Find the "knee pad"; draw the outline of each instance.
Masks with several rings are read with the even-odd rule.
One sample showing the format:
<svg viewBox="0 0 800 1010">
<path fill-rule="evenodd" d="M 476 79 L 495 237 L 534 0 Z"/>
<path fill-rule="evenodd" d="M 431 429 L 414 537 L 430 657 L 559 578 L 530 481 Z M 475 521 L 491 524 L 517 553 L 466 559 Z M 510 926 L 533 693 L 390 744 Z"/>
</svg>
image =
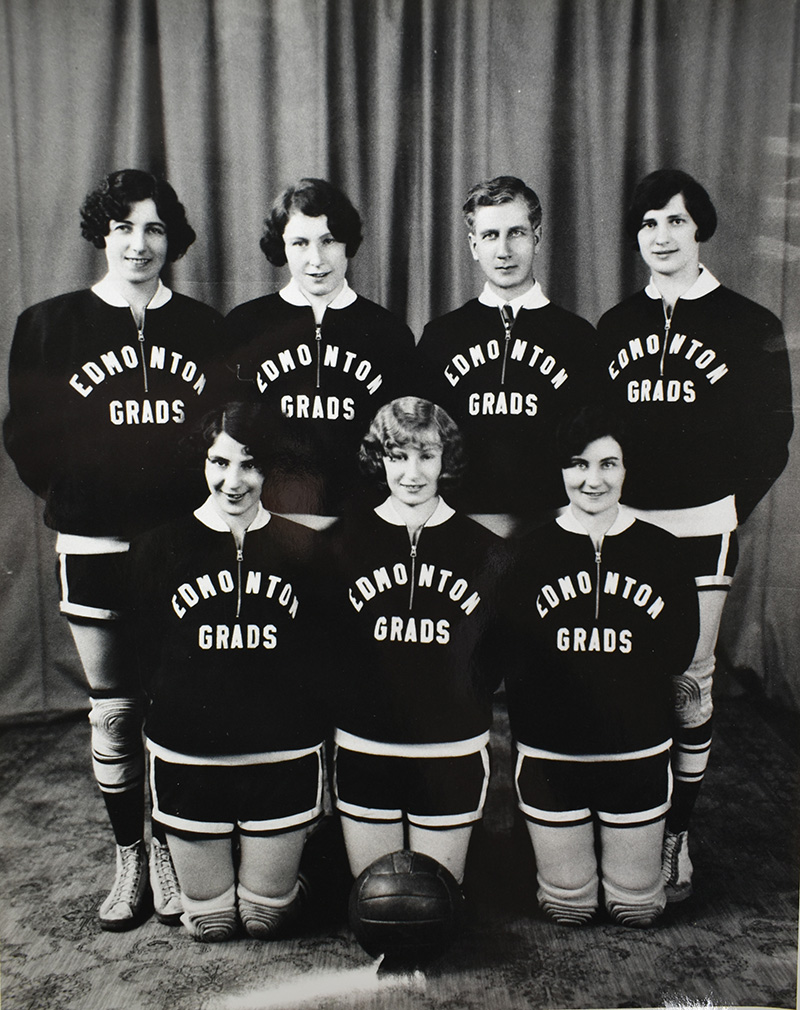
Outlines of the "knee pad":
<svg viewBox="0 0 800 1010">
<path fill-rule="evenodd" d="M 235 888 L 232 884 L 227 891 L 217 897 L 209 899 L 192 899 L 182 894 L 184 911 L 180 920 L 192 937 L 200 942 L 222 942 L 233 938 L 236 932 Z"/>
<path fill-rule="evenodd" d="M 582 886 L 573 889 L 559 887 L 547 881 L 539 873 L 537 877 L 539 885 L 537 897 L 540 906 L 548 917 L 559 924 L 577 926 L 583 925 L 591 920 L 598 907 L 598 878 L 596 874 Z"/>
<path fill-rule="evenodd" d="M 92 760 L 95 777 L 101 790 L 106 793 L 119 793 L 139 786 L 144 778 L 144 745 L 142 733 L 143 716 L 140 700 L 132 698 L 92 698 L 89 719 L 92 728 L 91 735 Z"/>
<path fill-rule="evenodd" d="M 629 889 L 604 877 L 603 884 L 606 908 L 613 921 L 620 925 L 636 928 L 645 928 L 651 925 L 662 913 L 666 905 L 663 881 L 659 878 L 654 885 L 643 889 Z"/>
<path fill-rule="evenodd" d="M 688 728 L 698 727 L 710 719 L 713 711 L 712 691 L 715 666 L 715 659 L 713 651 L 709 656 L 696 657 L 688 669 L 683 674 L 672 677 L 674 708 L 675 718 L 680 726 Z"/>
<path fill-rule="evenodd" d="M 237 886 L 239 913 L 243 926 L 249 935 L 257 939 L 270 940 L 284 932 L 298 919 L 303 893 L 299 880 L 288 894 L 277 897 L 259 896 L 240 883 Z"/>
</svg>

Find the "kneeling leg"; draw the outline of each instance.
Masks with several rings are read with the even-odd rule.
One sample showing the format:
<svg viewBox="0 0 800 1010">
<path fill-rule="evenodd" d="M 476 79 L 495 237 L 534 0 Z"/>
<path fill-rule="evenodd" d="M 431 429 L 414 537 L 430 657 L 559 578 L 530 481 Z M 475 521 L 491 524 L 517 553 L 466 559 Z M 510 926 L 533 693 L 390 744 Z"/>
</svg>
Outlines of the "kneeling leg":
<svg viewBox="0 0 800 1010">
<path fill-rule="evenodd" d="M 591 920 L 598 907 L 598 879 L 594 843 L 594 828 L 592 823 L 560 827 L 546 826 L 528 821 L 527 826 L 536 857 L 538 886 L 537 897 L 540 906 L 550 919 L 564 925 L 582 925 Z"/>
<path fill-rule="evenodd" d="M 662 821 L 642 826 L 619 828 L 603 825 L 601 829 L 601 865 L 606 907 L 612 919 L 621 925 L 639 928 L 649 927 L 663 912 L 666 902 L 661 871 L 661 854 L 664 825 Z"/>
</svg>

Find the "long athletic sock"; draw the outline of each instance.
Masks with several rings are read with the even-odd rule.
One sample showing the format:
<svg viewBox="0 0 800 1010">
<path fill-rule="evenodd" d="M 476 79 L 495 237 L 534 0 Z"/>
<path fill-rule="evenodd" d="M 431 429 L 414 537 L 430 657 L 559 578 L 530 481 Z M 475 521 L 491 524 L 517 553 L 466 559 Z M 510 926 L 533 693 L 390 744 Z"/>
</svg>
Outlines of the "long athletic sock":
<svg viewBox="0 0 800 1010">
<path fill-rule="evenodd" d="M 701 788 L 707 765 L 711 746 L 712 719 L 699 726 L 686 728 L 681 727 L 675 730 L 672 757 L 674 780 L 672 806 L 667 816 L 666 827 L 672 833 L 678 833 L 688 829 L 690 819 Z"/>
<path fill-rule="evenodd" d="M 108 815 L 117 844 L 126 847 L 131 845 L 143 837 L 144 823 L 144 784 L 142 783 L 132 789 L 116 793 L 102 793 Z"/>
</svg>

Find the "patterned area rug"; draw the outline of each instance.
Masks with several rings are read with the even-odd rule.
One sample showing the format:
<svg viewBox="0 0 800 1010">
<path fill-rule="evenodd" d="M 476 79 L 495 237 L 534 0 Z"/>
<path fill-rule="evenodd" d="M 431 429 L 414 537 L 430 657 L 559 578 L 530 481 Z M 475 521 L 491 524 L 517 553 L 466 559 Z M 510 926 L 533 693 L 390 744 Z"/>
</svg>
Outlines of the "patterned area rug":
<svg viewBox="0 0 800 1010">
<path fill-rule="evenodd" d="M 3 1010 L 257 1010 L 299 1008 L 327 1010 L 519 1010 L 592 1007 L 736 1006 L 791 1008 L 796 1005 L 798 879 L 798 761 L 793 743 L 744 698 L 725 698 L 719 701 L 712 763 L 691 836 L 697 893 L 684 904 L 671 907 L 656 928 L 646 931 L 622 929 L 602 920 L 579 930 L 550 925 L 535 908 L 534 867 L 526 836 L 514 817 L 505 713 L 498 705 L 494 737 L 494 775 L 485 822 L 474 838 L 468 870 L 468 914 L 462 933 L 449 952 L 422 975 L 384 975 L 360 948 L 349 929 L 344 912 L 349 881 L 342 873 L 341 839 L 332 821 L 319 833 L 309 851 L 310 871 L 317 881 L 317 906 L 302 936 L 270 944 L 243 938 L 221 945 L 198 945 L 180 928 L 166 927 L 153 918 L 129 934 L 105 934 L 96 926 L 95 911 L 110 885 L 113 851 L 102 804 L 89 775 L 87 720 L 6 730 L 0 738 L 0 872 Z"/>
</svg>

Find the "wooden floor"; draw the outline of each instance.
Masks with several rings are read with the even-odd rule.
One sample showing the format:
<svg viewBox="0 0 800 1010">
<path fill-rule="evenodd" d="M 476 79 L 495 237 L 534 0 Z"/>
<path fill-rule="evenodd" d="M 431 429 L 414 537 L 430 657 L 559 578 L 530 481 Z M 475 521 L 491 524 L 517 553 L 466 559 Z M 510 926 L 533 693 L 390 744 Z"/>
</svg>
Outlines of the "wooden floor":
<svg viewBox="0 0 800 1010">
<path fill-rule="evenodd" d="M 2 971 L 2 1010 L 253 1010 L 304 1008 L 327 1010 L 527 1010 L 531 1008 L 725 1006 L 796 1007 L 798 887 L 798 738 L 795 720 L 773 714 L 755 698 L 742 695 L 719 699 L 712 762 L 691 835 L 697 894 L 683 905 L 671 907 L 657 927 L 647 931 L 624 930 L 601 919 L 583 930 L 558 927 L 545 921 L 535 908 L 533 859 L 514 817 L 505 713 L 499 704 L 493 736 L 495 771 L 484 825 L 474 838 L 468 871 L 468 916 L 461 935 L 449 952 L 423 975 L 399 976 L 381 973 L 353 939 L 343 910 L 348 881 L 336 889 L 337 833 L 332 821 L 313 843 L 311 869 L 331 884 L 306 931 L 295 939 L 268 944 L 244 938 L 222 945 L 195 944 L 182 929 L 165 927 L 152 918 L 137 930 L 122 934 L 103 933 L 96 926 L 93 913 L 108 888 L 113 852 L 102 806 L 88 771 L 88 726 L 84 718 L 41 727 L 6 729 L 0 736 L 0 967 Z"/>
</svg>

